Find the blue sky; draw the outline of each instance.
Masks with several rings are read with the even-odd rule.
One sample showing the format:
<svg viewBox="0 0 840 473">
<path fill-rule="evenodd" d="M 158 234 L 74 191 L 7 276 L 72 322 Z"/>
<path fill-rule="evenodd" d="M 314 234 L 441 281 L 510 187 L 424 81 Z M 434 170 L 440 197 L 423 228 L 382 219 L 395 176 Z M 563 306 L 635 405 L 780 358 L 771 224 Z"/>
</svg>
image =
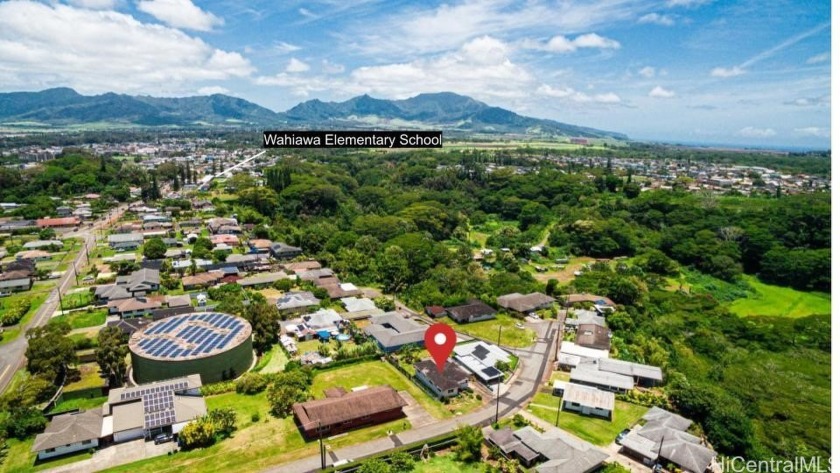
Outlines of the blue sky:
<svg viewBox="0 0 840 473">
<path fill-rule="evenodd" d="M 453 91 L 527 115 L 622 132 L 638 139 L 692 142 L 828 147 L 830 126 L 830 1 L 612 0 L 451 1 L 447 3 L 361 0 L 201 2 L 186 0 L 73 0 L 45 2 L 13 0 L 0 2 L 0 89 L 7 91 L 69 86 L 85 94 L 108 92 L 167 96 L 224 93 L 241 97 L 275 110 L 285 110 L 306 99 L 341 100 L 365 93 L 382 98 L 406 98 L 422 92 Z"/>
</svg>

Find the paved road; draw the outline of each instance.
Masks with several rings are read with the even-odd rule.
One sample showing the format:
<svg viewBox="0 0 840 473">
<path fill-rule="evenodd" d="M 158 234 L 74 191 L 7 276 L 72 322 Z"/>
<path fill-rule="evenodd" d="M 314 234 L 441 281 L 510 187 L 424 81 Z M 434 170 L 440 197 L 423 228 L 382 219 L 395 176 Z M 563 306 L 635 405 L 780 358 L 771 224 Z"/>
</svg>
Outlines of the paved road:
<svg viewBox="0 0 840 473">
<path fill-rule="evenodd" d="M 72 268 L 68 268 L 61 277 L 57 286 L 53 290 L 35 314 L 23 328 L 20 335 L 14 340 L 0 347 L 0 392 L 5 391 L 17 370 L 24 365 L 27 343 L 24 335 L 26 330 L 44 325 L 58 308 L 59 302 L 59 290 L 63 296 L 75 282 L 75 277 Z M 120 206 L 101 219 L 96 221 L 93 226 L 81 228 L 78 232 L 66 233 L 63 237 L 78 237 L 84 239 L 84 244 L 88 251 L 94 250 L 95 242 L 95 231 L 106 228 L 119 218 L 126 209 L 126 206 Z M 88 260 L 86 252 L 82 247 L 72 264 L 80 274 Z"/>
<path fill-rule="evenodd" d="M 503 417 L 524 405 L 539 388 L 546 374 L 546 367 L 552 359 L 554 344 L 558 326 L 555 321 L 529 325 L 536 330 L 539 338 L 536 344 L 528 348 L 511 350 L 520 358 L 521 367 L 516 375 L 512 378 L 506 391 L 500 398 L 499 417 Z M 496 402 L 491 402 L 481 410 L 452 419 L 448 419 L 383 438 L 329 452 L 327 466 L 338 459 L 359 459 L 386 452 L 398 446 L 426 440 L 452 431 L 465 424 L 476 425 L 487 425 L 495 419 L 496 411 Z M 320 456 L 313 456 L 294 462 L 274 467 L 265 471 L 273 473 L 304 473 L 320 470 Z"/>
</svg>

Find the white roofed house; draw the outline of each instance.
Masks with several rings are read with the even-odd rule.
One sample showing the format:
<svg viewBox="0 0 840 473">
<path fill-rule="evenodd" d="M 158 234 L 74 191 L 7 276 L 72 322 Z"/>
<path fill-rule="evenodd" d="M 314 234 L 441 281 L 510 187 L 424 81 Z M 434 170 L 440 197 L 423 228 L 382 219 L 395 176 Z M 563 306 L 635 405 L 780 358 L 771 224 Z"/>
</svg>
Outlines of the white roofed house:
<svg viewBox="0 0 840 473">
<path fill-rule="evenodd" d="M 495 345 L 492 345 L 482 341 L 478 341 L 460 345 L 456 345 L 453 351 L 455 360 L 463 366 L 470 372 L 475 375 L 477 379 L 486 385 L 494 384 L 502 381 L 504 377 L 503 372 L 496 368 L 497 363 L 501 362 L 509 365 L 512 359 L 507 352 Z"/>
<path fill-rule="evenodd" d="M 37 452 L 37 458 L 41 460 L 98 447 L 100 439 L 105 436 L 103 432 L 103 420 L 101 409 L 97 408 L 90 410 L 54 416 L 44 432 L 37 435 L 30 451 Z"/>
<path fill-rule="evenodd" d="M 578 412 L 582 414 L 596 416 L 611 419 L 615 403 L 615 394 L 593 387 L 568 383 L 563 391 L 563 409 Z"/>
</svg>

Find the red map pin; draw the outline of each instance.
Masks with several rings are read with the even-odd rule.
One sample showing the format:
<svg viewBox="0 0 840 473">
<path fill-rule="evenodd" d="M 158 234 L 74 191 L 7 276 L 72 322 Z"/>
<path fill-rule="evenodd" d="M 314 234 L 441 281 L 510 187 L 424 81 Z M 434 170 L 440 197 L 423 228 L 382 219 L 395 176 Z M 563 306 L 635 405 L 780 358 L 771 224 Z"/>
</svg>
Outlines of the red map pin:
<svg viewBox="0 0 840 473">
<path fill-rule="evenodd" d="M 446 362 L 456 343 L 456 335 L 452 327 L 441 323 L 437 323 L 430 326 L 425 333 L 425 347 L 435 361 L 438 371 L 443 372 Z"/>
</svg>

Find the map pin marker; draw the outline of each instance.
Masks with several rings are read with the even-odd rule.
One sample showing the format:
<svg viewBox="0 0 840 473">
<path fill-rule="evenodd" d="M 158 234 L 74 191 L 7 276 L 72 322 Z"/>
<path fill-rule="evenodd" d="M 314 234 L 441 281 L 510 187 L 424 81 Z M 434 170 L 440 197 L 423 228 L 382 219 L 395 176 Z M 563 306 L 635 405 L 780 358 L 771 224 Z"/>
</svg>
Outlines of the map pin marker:
<svg viewBox="0 0 840 473">
<path fill-rule="evenodd" d="M 437 323 L 430 326 L 425 333 L 425 347 L 435 361 L 438 371 L 443 372 L 446 362 L 456 343 L 456 335 L 452 327 L 441 323 Z"/>
</svg>

